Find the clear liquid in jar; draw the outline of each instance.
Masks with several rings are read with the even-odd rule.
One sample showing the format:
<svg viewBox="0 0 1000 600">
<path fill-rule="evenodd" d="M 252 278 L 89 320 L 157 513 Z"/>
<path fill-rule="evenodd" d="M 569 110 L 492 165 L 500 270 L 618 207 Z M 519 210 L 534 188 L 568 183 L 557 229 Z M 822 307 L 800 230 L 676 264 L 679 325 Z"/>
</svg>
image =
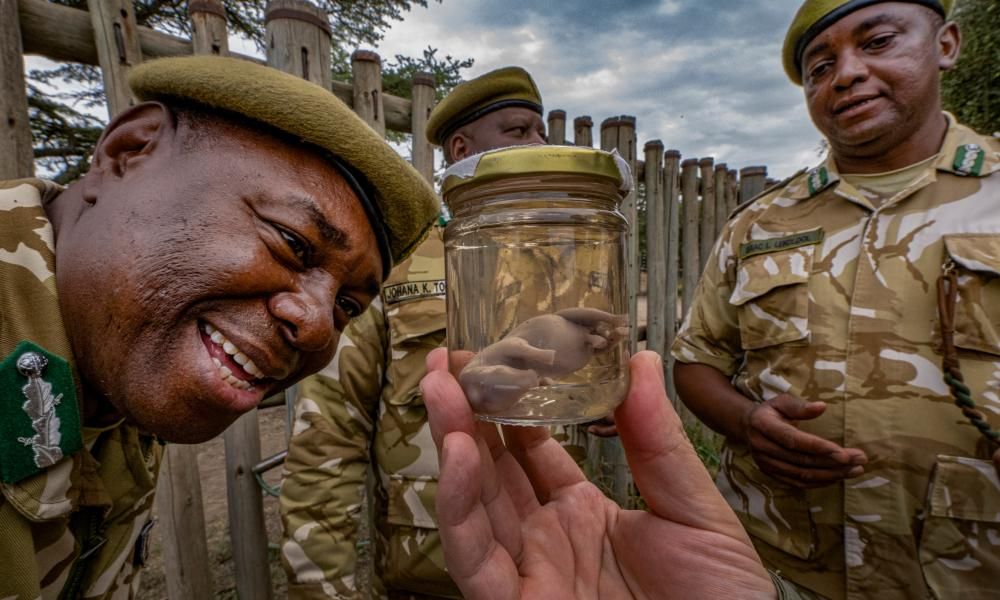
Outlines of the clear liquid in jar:
<svg viewBox="0 0 1000 600">
<path fill-rule="evenodd" d="M 622 401 L 627 389 L 628 329 L 624 275 L 624 232 L 599 222 L 571 222 L 564 213 L 547 222 L 536 215 L 532 223 L 478 225 L 450 233 L 446 242 L 448 290 L 448 332 L 451 369 L 459 380 L 479 418 L 507 424 L 528 425 L 570 424 L 592 421 L 607 415 Z"/>
</svg>

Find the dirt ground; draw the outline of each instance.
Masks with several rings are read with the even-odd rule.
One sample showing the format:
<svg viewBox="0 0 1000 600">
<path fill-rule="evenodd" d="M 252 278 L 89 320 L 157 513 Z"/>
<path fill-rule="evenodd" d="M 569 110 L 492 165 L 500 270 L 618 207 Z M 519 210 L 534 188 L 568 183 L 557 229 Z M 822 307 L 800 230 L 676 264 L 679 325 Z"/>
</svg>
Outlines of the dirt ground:
<svg viewBox="0 0 1000 600">
<path fill-rule="evenodd" d="M 206 536 L 215 592 L 214 599 L 236 599 L 227 507 L 225 473 L 225 458 L 222 435 L 215 439 L 199 446 L 198 458 L 206 525 Z M 149 561 L 143 573 L 138 598 L 145 600 L 168 600 L 162 560 L 162 523 L 153 529 Z M 270 496 L 264 496 L 265 518 L 271 550 L 271 577 L 276 598 L 286 598 L 286 581 L 276 548 L 282 534 L 277 499 Z M 259 412 L 262 457 L 267 457 L 286 448 L 285 407 L 264 409 Z M 280 469 L 274 469 L 264 477 L 273 486 L 280 480 Z"/>
</svg>

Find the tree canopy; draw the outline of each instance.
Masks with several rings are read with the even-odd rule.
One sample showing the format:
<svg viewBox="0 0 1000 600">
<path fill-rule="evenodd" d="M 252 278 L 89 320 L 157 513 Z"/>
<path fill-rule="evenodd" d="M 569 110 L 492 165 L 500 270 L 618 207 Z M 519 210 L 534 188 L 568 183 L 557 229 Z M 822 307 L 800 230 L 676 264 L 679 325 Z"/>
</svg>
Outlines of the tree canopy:
<svg viewBox="0 0 1000 600">
<path fill-rule="evenodd" d="M 29 74 L 28 93 L 29 113 L 35 148 L 36 165 L 57 181 L 65 183 L 77 178 L 87 170 L 91 153 L 104 124 L 102 120 L 90 114 L 90 110 L 106 103 L 100 71 L 97 67 L 75 63 L 64 63 L 50 69 L 32 70 Z M 331 69 L 334 80 L 351 80 L 350 56 L 355 48 L 376 46 L 393 23 L 403 20 L 404 14 L 415 8 L 426 8 L 429 0 L 312 0 L 329 15 L 332 31 Z M 382 64 L 385 93 L 411 98 L 411 78 L 416 71 L 427 71 L 435 76 L 439 97 L 462 81 L 461 71 L 473 65 L 472 58 L 458 59 L 450 55 L 439 56 L 437 48 L 427 47 L 420 57 L 398 55 Z M 186 0 L 134 0 L 137 24 L 184 37 L 190 37 L 191 29 Z M 264 16 L 267 0 L 224 0 L 229 31 L 252 41 L 263 51 L 265 33 Z M 87 11 L 87 0 L 51 0 L 59 4 Z M 46 91 L 57 86 L 69 91 Z"/>
<path fill-rule="evenodd" d="M 984 134 L 989 134 L 1000 131 L 1000 53 L 1000 4 L 995 0 L 963 0 L 957 4 L 953 18 L 960 24 L 962 35 L 962 46 L 959 60 L 955 68 L 945 74 L 942 80 L 942 98 L 945 109 L 951 111 L 958 120 Z"/>
</svg>

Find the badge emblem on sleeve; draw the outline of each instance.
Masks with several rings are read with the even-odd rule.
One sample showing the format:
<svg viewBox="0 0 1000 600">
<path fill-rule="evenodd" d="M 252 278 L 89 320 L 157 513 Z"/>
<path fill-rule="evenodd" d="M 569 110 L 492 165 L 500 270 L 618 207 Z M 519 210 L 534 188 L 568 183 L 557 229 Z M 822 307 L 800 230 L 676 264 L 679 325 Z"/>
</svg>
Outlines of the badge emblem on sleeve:
<svg viewBox="0 0 1000 600">
<path fill-rule="evenodd" d="M 66 360 L 29 341 L 23 341 L 0 362 L 0 479 L 5 483 L 15 483 L 45 470 L 83 447 L 80 420 L 71 368 Z"/>
<path fill-rule="evenodd" d="M 807 178 L 808 190 L 810 196 L 814 196 L 828 185 L 830 181 L 829 174 L 825 166 L 820 166 L 810 171 Z"/>
<path fill-rule="evenodd" d="M 966 144 L 958 147 L 956 151 L 953 167 L 957 174 L 965 176 L 980 176 L 985 158 L 985 152 L 976 144 Z"/>
</svg>

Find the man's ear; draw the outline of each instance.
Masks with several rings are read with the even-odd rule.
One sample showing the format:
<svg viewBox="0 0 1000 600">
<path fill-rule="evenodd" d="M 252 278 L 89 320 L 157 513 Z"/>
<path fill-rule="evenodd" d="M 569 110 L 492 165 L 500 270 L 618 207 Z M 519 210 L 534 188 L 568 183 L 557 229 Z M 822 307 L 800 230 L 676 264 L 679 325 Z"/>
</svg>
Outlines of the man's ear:
<svg viewBox="0 0 1000 600">
<path fill-rule="evenodd" d="M 164 105 L 158 102 L 145 102 L 129 108 L 115 117 L 105 129 L 96 145 L 90 169 L 84 179 L 85 183 L 84 192 L 86 201 L 93 203 L 92 196 L 105 177 L 121 178 L 130 169 L 145 161 L 156 148 L 161 141 L 172 136 L 176 128 L 171 111 Z"/>
<path fill-rule="evenodd" d="M 946 71 L 954 67 L 959 57 L 961 44 L 961 34 L 960 29 L 957 23 L 953 21 L 949 21 L 942 26 L 938 31 L 937 40 L 939 55 L 939 70 Z"/>
<path fill-rule="evenodd" d="M 450 136 L 446 142 L 447 154 L 450 156 L 451 162 L 457 162 L 472 155 L 470 141 L 463 133 L 458 132 Z"/>
</svg>

